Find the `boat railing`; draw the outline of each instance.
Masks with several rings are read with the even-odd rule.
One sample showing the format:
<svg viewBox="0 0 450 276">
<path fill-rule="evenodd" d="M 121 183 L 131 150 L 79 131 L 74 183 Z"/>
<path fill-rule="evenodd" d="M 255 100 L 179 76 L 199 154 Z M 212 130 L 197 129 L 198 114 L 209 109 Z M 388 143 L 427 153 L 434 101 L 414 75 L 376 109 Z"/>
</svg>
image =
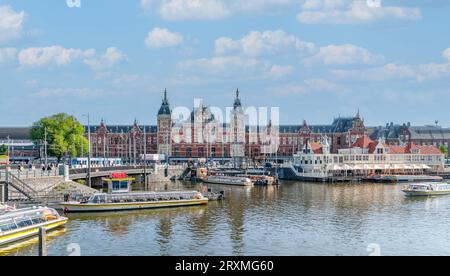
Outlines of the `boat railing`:
<svg viewBox="0 0 450 276">
<path fill-rule="evenodd" d="M 157 193 L 152 192 L 152 193 L 125 194 L 100 194 L 92 196 L 88 201 L 90 203 L 95 203 L 93 204 L 102 203 L 121 203 L 144 202 L 158 201 L 177 200 L 189 200 L 194 199 L 200 194 L 197 192 L 177 192 L 161 193 Z"/>
</svg>

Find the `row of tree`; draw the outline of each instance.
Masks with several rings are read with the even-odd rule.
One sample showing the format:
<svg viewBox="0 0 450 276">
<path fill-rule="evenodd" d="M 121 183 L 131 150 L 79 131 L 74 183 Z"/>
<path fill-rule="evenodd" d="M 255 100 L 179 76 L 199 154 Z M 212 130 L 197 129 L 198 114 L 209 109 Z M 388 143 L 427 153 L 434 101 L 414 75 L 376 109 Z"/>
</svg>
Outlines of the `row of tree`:
<svg viewBox="0 0 450 276">
<path fill-rule="evenodd" d="M 84 134 L 85 130 L 84 126 L 74 117 L 64 113 L 60 113 L 52 116 L 43 118 L 37 122 L 34 123 L 31 130 L 30 137 L 36 144 L 44 145 L 45 141 L 47 142 L 47 151 L 48 155 L 58 158 L 60 160 L 65 157 L 74 157 L 79 156 L 88 152 L 88 141 Z"/>
</svg>

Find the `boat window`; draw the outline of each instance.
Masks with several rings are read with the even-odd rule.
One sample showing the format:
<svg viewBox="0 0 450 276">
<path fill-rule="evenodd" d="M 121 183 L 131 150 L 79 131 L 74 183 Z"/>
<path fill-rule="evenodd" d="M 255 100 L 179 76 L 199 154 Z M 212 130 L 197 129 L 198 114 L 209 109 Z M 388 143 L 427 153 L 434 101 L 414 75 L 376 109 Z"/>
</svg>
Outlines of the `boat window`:
<svg viewBox="0 0 450 276">
<path fill-rule="evenodd" d="M 25 227 L 33 225 L 33 223 L 31 219 L 27 217 L 23 218 L 20 218 L 15 220 L 16 223 L 19 228 L 24 227 Z"/>
<path fill-rule="evenodd" d="M 8 219 L 0 221 L 0 232 L 3 232 L 12 230 L 17 229 L 17 225 L 14 223 L 13 219 Z"/>
<path fill-rule="evenodd" d="M 99 203 L 99 196 L 93 196 L 91 200 L 93 203 Z"/>
</svg>

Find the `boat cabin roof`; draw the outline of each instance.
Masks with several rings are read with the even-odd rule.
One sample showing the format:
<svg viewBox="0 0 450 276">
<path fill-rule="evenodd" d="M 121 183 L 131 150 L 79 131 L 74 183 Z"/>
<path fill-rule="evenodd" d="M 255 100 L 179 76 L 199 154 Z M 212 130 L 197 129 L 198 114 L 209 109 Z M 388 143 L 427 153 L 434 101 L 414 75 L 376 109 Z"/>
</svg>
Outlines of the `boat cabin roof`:
<svg viewBox="0 0 450 276">
<path fill-rule="evenodd" d="M 56 211 L 52 209 L 45 207 L 33 207 L 31 208 L 26 208 L 9 211 L 2 214 L 0 214 L 0 219 L 7 219 L 13 217 L 20 217 L 27 216 L 42 212 L 48 210 L 52 212 L 56 213 Z"/>
<path fill-rule="evenodd" d="M 187 194 L 196 194 L 199 192 L 197 191 L 169 191 L 165 192 L 144 192 L 126 193 L 128 192 L 120 193 L 115 193 L 111 194 L 103 193 L 97 193 L 92 196 L 133 196 L 152 195 L 171 195 L 178 194 L 176 195 Z"/>
<path fill-rule="evenodd" d="M 432 182 L 428 182 L 426 183 L 418 183 L 410 184 L 410 186 L 424 187 L 428 187 L 432 185 L 436 186 L 441 185 L 449 185 L 449 183 L 444 183 Z"/>
</svg>

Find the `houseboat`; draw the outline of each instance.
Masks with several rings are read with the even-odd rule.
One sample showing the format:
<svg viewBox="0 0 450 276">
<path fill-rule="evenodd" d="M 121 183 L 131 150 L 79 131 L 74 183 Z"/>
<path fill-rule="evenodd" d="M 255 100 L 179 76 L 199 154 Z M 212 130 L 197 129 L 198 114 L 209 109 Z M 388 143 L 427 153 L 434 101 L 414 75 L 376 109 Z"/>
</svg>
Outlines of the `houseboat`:
<svg viewBox="0 0 450 276">
<path fill-rule="evenodd" d="M 39 229 L 42 227 L 49 231 L 56 229 L 66 224 L 68 220 L 67 218 L 60 216 L 56 210 L 45 207 L 37 207 L 21 209 L 16 209 L 7 207 L 0 209 L 0 247 L 16 242 L 33 237 L 38 235 Z"/>
<path fill-rule="evenodd" d="M 189 206 L 204 205 L 208 203 L 209 199 L 205 197 L 200 193 L 196 191 L 174 191 L 172 192 L 150 192 L 128 193 L 95 194 L 85 202 L 65 202 L 60 204 L 66 213 L 93 212 L 103 212 L 124 211 L 150 209 Z"/>
<path fill-rule="evenodd" d="M 406 195 L 407 196 L 411 197 L 416 196 L 432 196 L 449 195 L 450 193 L 450 184 L 448 183 L 421 183 L 419 184 L 411 184 L 407 186 L 402 190 Z"/>
<path fill-rule="evenodd" d="M 231 176 L 215 175 L 211 175 L 202 180 L 206 183 L 213 184 L 227 185 L 240 186 L 252 186 L 253 184 L 252 180 L 250 178 L 246 177 Z"/>
</svg>

